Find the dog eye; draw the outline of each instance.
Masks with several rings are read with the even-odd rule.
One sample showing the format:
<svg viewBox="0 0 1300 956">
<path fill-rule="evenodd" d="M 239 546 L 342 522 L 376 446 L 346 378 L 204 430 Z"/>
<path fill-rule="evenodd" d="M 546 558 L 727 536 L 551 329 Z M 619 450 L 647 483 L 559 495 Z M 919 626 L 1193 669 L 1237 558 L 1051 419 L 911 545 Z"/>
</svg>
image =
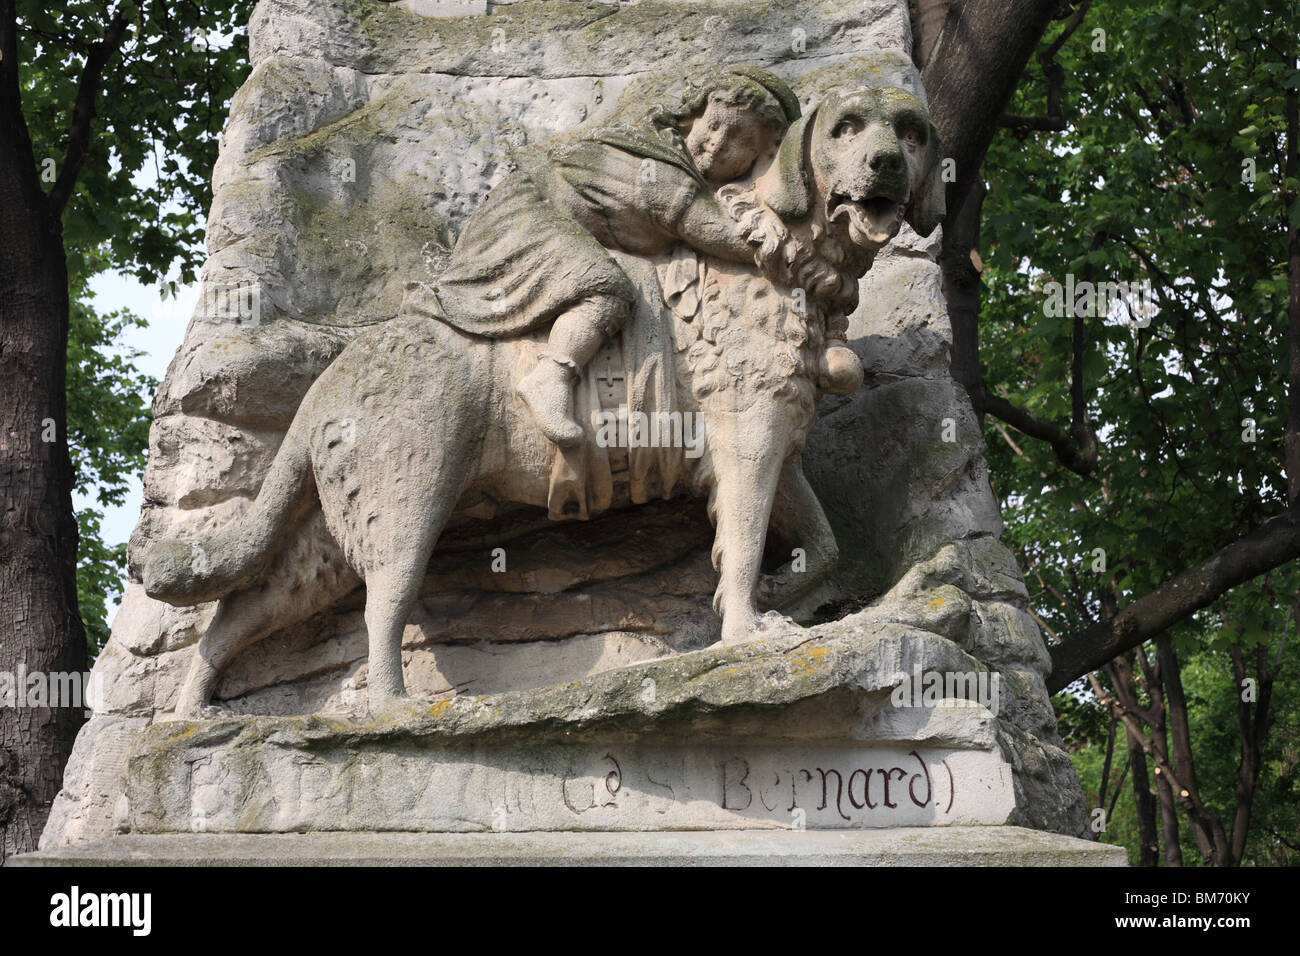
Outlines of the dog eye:
<svg viewBox="0 0 1300 956">
<path fill-rule="evenodd" d="M 856 132 L 859 126 L 849 119 L 845 119 L 837 123 L 833 129 L 831 134 L 833 138 L 839 138 L 844 135 Z"/>
<path fill-rule="evenodd" d="M 896 118 L 895 125 L 900 140 L 913 150 L 926 144 L 928 140 L 928 125 L 923 118 L 909 112 L 905 112 Z"/>
</svg>

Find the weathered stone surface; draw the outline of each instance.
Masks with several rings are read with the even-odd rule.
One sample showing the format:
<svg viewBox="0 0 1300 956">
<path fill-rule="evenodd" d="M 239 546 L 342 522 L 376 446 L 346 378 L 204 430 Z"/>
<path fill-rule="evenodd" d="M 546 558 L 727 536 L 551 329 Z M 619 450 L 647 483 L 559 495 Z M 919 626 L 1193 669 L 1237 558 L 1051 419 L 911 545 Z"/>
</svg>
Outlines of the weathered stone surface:
<svg viewBox="0 0 1300 956">
<path fill-rule="evenodd" d="M 947 545 L 965 538 L 1000 534 L 1001 523 L 988 482 L 981 435 L 964 391 L 949 378 L 908 377 L 862 390 L 838 403 L 827 400 L 804 457 L 805 469 L 826 510 L 842 547 L 835 577 L 847 593 L 878 594 L 888 589 L 916 564 L 930 558 Z"/>
<path fill-rule="evenodd" d="M 131 738 L 149 722 L 147 717 L 94 716 L 80 731 L 65 773 L 65 786 L 56 797 L 39 847 L 43 850 L 70 844 L 101 839 L 117 832 L 120 824 L 125 825 L 125 800 L 124 781 Z"/>
<path fill-rule="evenodd" d="M 943 638 L 907 626 L 874 624 L 866 613 L 805 631 L 776 623 L 769 638 L 737 647 L 715 648 L 608 671 L 572 684 L 486 696 L 458 696 L 434 705 L 399 704 L 370 719 L 244 718 L 155 724 L 136 738 L 127 781 L 132 831 L 278 832 L 320 829 L 427 830 L 584 830 L 788 827 L 830 828 L 1021 823 L 1078 835 L 1082 832 L 1082 808 L 1055 773 L 1053 750 L 997 718 L 997 694 L 982 700 L 945 698 L 935 707 L 897 697 L 900 681 L 910 673 L 980 672 L 980 665 Z"/>
<path fill-rule="evenodd" d="M 1006 721 L 999 721 L 999 743 L 1004 756 L 1011 765 L 1016 807 L 1009 821 L 1015 825 L 1065 833 L 1082 838 L 1090 836 L 1085 825 L 1086 811 L 1077 775 L 1068 755 L 1060 748 L 1035 739 Z M 1063 821 L 1069 821 L 1068 826 L 1061 826 Z"/>
<path fill-rule="evenodd" d="M 855 314 L 851 328 L 854 345 L 862 360 L 868 388 L 904 378 L 922 377 L 926 378 L 947 377 L 951 342 L 951 331 L 941 290 L 941 274 L 935 263 L 925 258 L 900 258 L 892 268 L 873 269 L 862 282 L 862 305 Z"/>
<path fill-rule="evenodd" d="M 236 739 L 213 751 L 193 750 L 188 794 L 159 813 L 146 797 L 143 812 L 133 812 L 131 827 L 136 832 L 299 832 L 316 828 L 448 832 L 479 831 L 713 829 L 785 828 L 794 823 L 822 829 L 930 825 L 999 825 L 1011 819 L 1016 804 L 1010 768 L 998 753 L 927 746 L 864 747 L 817 743 L 794 748 L 764 742 L 677 746 L 663 742 L 616 745 L 604 740 L 590 745 L 527 743 L 515 747 L 477 746 L 444 751 L 375 749 L 349 753 L 326 747 L 312 750 L 312 759 L 282 747 L 267 748 L 252 761 Z M 127 780 L 133 809 L 141 792 L 138 777 Z"/>
<path fill-rule="evenodd" d="M 252 429 L 276 429 L 282 432 L 288 426 L 304 392 L 337 355 L 355 332 L 282 321 L 233 330 L 231 321 L 204 315 L 205 303 L 201 300 L 184 344 L 172 362 L 152 407 L 156 421 L 178 414 L 211 419 Z M 154 471 L 166 476 L 170 469 L 162 462 Z"/>
<path fill-rule="evenodd" d="M 127 834 L 91 843 L 11 857 L 6 865 L 22 867 L 49 866 L 552 866 L 556 865 L 639 866 L 919 866 L 923 867 L 1020 866 L 1127 866 L 1125 848 L 1015 826 L 815 831 L 748 830 L 680 832 L 441 833 L 173 834 L 161 835 Z"/>
<path fill-rule="evenodd" d="M 255 494 L 280 442 L 281 433 L 243 429 L 212 419 L 186 415 L 172 415 L 156 419 L 151 430 L 150 460 L 159 463 L 144 494 L 153 501 L 187 510 L 219 503 L 236 494 Z M 170 472 L 174 480 L 165 487 L 156 487 L 157 474 L 163 471 Z"/>
<path fill-rule="evenodd" d="M 906 46 L 911 39 L 905 4 L 894 2 L 855 3 L 736 0 L 682 3 L 669 0 L 648 0 L 621 6 L 600 3 L 518 2 L 502 6 L 489 17 L 422 19 L 402 10 L 362 0 L 279 0 L 259 4 L 250 23 L 251 55 L 255 65 L 270 55 L 316 58 L 373 73 L 435 72 L 469 76 L 554 78 L 572 76 L 618 77 L 656 69 L 667 59 L 686 68 L 710 67 L 720 62 L 778 62 L 803 56 L 825 58 Z M 792 40 L 805 49 L 796 54 Z"/>
</svg>

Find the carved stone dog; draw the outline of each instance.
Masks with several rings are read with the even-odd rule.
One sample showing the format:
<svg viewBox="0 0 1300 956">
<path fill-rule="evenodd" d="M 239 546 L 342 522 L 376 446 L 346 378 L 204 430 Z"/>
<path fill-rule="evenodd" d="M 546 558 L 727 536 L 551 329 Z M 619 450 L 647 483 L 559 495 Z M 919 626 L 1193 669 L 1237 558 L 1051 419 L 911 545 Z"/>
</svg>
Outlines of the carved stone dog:
<svg viewBox="0 0 1300 956">
<path fill-rule="evenodd" d="M 554 450 L 515 399 L 515 383 L 531 366 L 538 339 L 487 340 L 464 334 L 431 317 L 403 315 L 354 339 L 307 392 L 250 512 L 229 530 L 202 542 L 160 542 L 146 555 L 144 582 L 147 594 L 178 606 L 221 600 L 194 660 L 175 713 L 192 717 L 209 701 L 222 670 L 237 652 L 273 632 L 325 609 L 365 582 L 370 710 L 404 694 L 400 640 L 439 536 L 454 518 L 496 506 L 547 506 Z M 937 137 L 918 98 L 897 88 L 833 92 L 790 127 L 773 164 L 748 188 L 727 187 L 724 199 L 764 267 L 745 267 L 701 257 L 697 309 L 674 320 L 677 408 L 703 417 L 704 452 L 686 462 L 680 485 L 691 495 L 706 496 L 716 530 L 712 561 L 720 576 L 713 604 L 723 620 L 724 643 L 749 639 L 759 620 L 759 603 L 783 607 L 823 580 L 838 558 L 833 534 L 799 463 L 820 394 L 817 383 L 827 318 L 855 305 L 857 281 L 905 219 L 927 236 L 944 216 Z M 760 582 L 760 565 L 769 523 L 806 552 L 806 571 L 795 575 L 789 567 Z M 651 314 L 667 312 L 660 280 L 663 261 L 618 254 Z"/>
</svg>

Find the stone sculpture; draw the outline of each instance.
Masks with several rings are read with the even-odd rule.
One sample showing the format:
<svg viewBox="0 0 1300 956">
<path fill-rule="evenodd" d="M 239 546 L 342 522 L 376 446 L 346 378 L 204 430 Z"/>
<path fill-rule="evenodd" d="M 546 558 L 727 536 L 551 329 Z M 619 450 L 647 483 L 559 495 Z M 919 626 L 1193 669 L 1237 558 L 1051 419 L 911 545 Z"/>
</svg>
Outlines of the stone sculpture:
<svg viewBox="0 0 1300 956">
<path fill-rule="evenodd" d="M 571 419 L 568 408 L 572 383 L 609 338 L 621 331 L 639 296 L 606 247 L 643 254 L 665 251 L 679 242 L 741 264 L 753 261 L 753 251 L 729 220 L 714 194 L 714 187 L 749 174 L 758 160 L 770 157 L 789 123 L 800 115 L 797 97 L 783 81 L 767 71 L 739 65 L 694 85 L 681 111 L 660 111 L 647 123 L 595 128 L 549 153 L 533 168 L 522 167 L 497 186 L 467 223 L 437 284 L 445 319 L 464 331 L 489 337 L 517 335 L 546 325 L 551 330 L 537 366 L 519 383 L 518 393 L 548 438 L 562 446 L 573 446 L 584 438 L 583 428 Z"/>
<path fill-rule="evenodd" d="M 704 429 L 703 455 L 691 460 L 679 444 L 658 457 L 657 494 L 707 496 L 715 533 L 713 561 L 719 577 L 713 606 L 723 619 L 722 643 L 741 644 L 759 628 L 759 602 L 779 608 L 819 583 L 834 567 L 838 549 L 825 515 L 799 464 L 819 397 L 828 323 L 856 304 L 857 282 L 906 219 L 923 236 L 933 230 L 944 212 L 935 133 L 918 98 L 904 89 L 834 90 L 789 128 L 772 163 L 748 185 L 733 184 L 721 190 L 734 235 L 714 238 L 717 247 L 752 249 L 755 265 L 741 266 L 709 253 L 684 255 L 672 227 L 697 207 L 670 193 L 681 181 L 656 177 L 637 179 L 645 222 L 640 253 L 614 252 L 636 289 L 640 335 L 667 343 L 663 407 L 654 416 L 700 416 Z M 425 294 L 398 318 L 355 339 L 308 391 L 250 513 L 234 527 L 204 541 L 159 541 L 147 556 L 143 577 L 148 595 L 178 605 L 222 601 L 192 663 L 176 715 L 196 716 L 231 657 L 276 629 L 310 616 L 365 583 L 370 710 L 404 695 L 400 639 L 439 536 L 456 515 L 492 516 L 511 505 L 554 506 L 554 473 L 565 465 L 519 405 L 519 377 L 536 362 L 539 336 L 489 339 L 463 332 L 439 308 L 436 296 Z M 769 518 L 806 552 L 809 564 L 797 575 L 787 567 L 760 584 L 760 567 Z M 295 535 L 313 535 L 320 544 L 306 564 L 263 581 L 269 559 Z M 590 278 L 557 262 L 541 284 L 559 302 L 573 300 L 567 288 Z M 641 498 L 619 486 L 614 501 Z M 667 306 L 664 283 L 673 289 L 674 311 Z M 525 219 L 515 229 L 539 228 Z"/>
<path fill-rule="evenodd" d="M 351 0 L 259 0 L 249 23 L 250 76 L 233 101 L 215 169 L 201 297 L 155 402 L 144 506 L 128 550 L 130 576 L 110 641 L 94 662 L 95 698 L 40 845 L 59 854 L 157 839 L 211 843 L 213 834 L 347 837 L 350 830 L 499 837 L 498 831 L 647 831 L 936 828 L 927 838 L 1040 847 L 1050 833 L 1086 835 L 1087 809 L 1043 684 L 1051 665 L 989 484 L 980 425 L 949 368 L 950 336 L 937 258 L 932 143 L 890 140 L 908 165 L 905 190 L 871 200 L 868 154 L 839 140 L 886 136 L 880 117 L 924 119 L 904 0 L 570 2 L 539 0 L 479 5 Z M 713 203 L 732 257 L 688 229 L 655 231 L 653 248 L 569 218 L 625 280 L 628 306 L 618 338 L 568 354 L 585 373 L 534 416 L 513 390 L 553 347 L 550 309 L 533 328 L 472 329 L 464 294 L 484 294 L 479 315 L 524 316 L 471 217 L 505 209 L 503 184 L 584 154 L 583 139 L 602 142 L 603 191 L 587 195 L 623 225 L 696 196 Z M 746 143 L 754 126 L 719 122 L 719 143 L 708 144 L 710 95 L 744 83 L 782 138 Z M 592 290 L 556 242 L 546 292 Z M 538 425 L 558 411 L 583 428 L 583 441 L 557 444 Z M 436 532 L 435 510 L 447 522 L 420 581 L 410 573 Z M 735 134 L 740 158 L 715 169 L 708 156 Z M 403 686 L 414 700 L 364 712 Z"/>
</svg>

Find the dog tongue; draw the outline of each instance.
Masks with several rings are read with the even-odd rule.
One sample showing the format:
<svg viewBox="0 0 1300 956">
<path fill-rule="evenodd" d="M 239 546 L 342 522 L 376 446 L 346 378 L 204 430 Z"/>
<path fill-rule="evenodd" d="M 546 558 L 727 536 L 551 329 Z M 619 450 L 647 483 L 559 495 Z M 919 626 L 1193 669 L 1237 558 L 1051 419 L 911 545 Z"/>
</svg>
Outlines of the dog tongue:
<svg viewBox="0 0 1300 956">
<path fill-rule="evenodd" d="M 838 221 L 843 216 L 847 216 L 850 235 L 853 242 L 861 246 L 871 245 L 882 246 L 890 241 L 900 230 L 903 207 L 884 197 L 880 197 L 861 203 L 846 203 L 838 206 L 831 217 L 832 221 Z"/>
</svg>

